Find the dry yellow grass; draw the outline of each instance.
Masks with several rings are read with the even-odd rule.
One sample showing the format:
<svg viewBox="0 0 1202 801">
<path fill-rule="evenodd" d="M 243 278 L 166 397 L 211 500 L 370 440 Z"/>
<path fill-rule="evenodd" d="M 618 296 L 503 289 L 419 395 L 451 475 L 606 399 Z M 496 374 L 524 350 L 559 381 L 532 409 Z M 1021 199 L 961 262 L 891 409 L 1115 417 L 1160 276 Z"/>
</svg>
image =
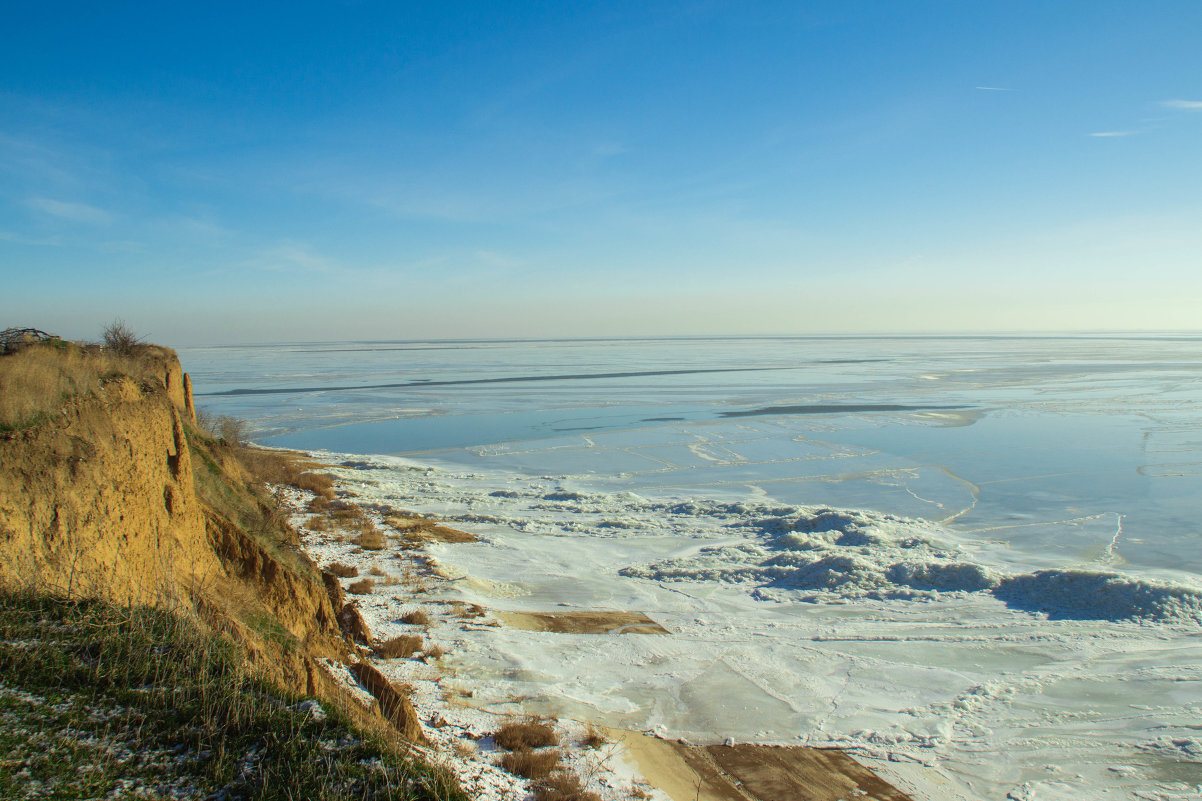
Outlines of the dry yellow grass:
<svg viewBox="0 0 1202 801">
<path fill-rule="evenodd" d="M 591 722 L 587 726 L 585 734 L 580 743 L 588 748 L 597 749 L 604 745 L 609 744 L 610 740 L 605 737 Z"/>
<path fill-rule="evenodd" d="M 498 746 L 510 751 L 518 751 L 557 745 L 559 740 L 551 725 L 543 721 L 531 718 L 523 721 L 506 723 L 494 734 L 494 740 Z"/>
<path fill-rule="evenodd" d="M 359 573 L 358 569 L 353 566 L 335 562 L 327 566 L 325 570 L 333 575 L 342 578 L 358 577 Z"/>
<path fill-rule="evenodd" d="M 469 619 L 481 617 L 485 615 L 486 611 L 483 607 L 476 604 L 470 604 L 460 601 L 451 601 L 452 613 L 457 617 L 463 619 Z"/>
<path fill-rule="evenodd" d="M 538 783 L 533 791 L 535 801 L 600 801 L 600 796 L 596 793 L 584 790 L 581 781 L 576 775 L 564 770 L 556 770 Z"/>
<path fill-rule="evenodd" d="M 347 591 L 352 594 L 361 595 L 371 594 L 376 583 L 371 579 L 362 579 L 359 581 L 354 582 L 348 586 Z"/>
<path fill-rule="evenodd" d="M 364 529 L 354 541 L 359 547 L 365 550 L 384 550 L 387 546 L 387 541 L 384 535 L 373 527 L 370 529 Z"/>
<path fill-rule="evenodd" d="M 399 620 L 403 623 L 415 625 L 429 626 L 431 621 L 427 613 L 421 609 L 404 614 Z"/>
<path fill-rule="evenodd" d="M 315 493 L 314 502 L 310 502 L 310 511 L 319 512 L 334 498 L 333 479 L 326 474 L 313 472 L 320 464 L 297 452 L 272 450 L 244 446 L 236 448 L 238 459 L 248 471 L 258 480 L 269 484 L 286 485 Z M 314 508 L 317 501 L 323 508 Z"/>
<path fill-rule="evenodd" d="M 422 645 L 421 637 L 414 635 L 402 635 L 383 642 L 375 648 L 376 653 L 383 658 L 408 658 L 421 649 Z"/>
<path fill-rule="evenodd" d="M 16 353 L 0 357 L 0 430 L 15 429 L 40 422 L 44 417 L 57 411 L 72 397 L 98 394 L 107 380 L 124 375 L 139 380 L 145 379 L 147 366 L 144 360 L 105 352 L 96 347 L 85 347 L 60 340 L 52 340 L 27 347 Z"/>
<path fill-rule="evenodd" d="M 500 766 L 507 771 L 527 779 L 539 779 L 547 776 L 558 767 L 561 757 L 560 751 L 555 750 L 547 751 L 521 751 L 503 754 L 500 761 Z"/>
</svg>

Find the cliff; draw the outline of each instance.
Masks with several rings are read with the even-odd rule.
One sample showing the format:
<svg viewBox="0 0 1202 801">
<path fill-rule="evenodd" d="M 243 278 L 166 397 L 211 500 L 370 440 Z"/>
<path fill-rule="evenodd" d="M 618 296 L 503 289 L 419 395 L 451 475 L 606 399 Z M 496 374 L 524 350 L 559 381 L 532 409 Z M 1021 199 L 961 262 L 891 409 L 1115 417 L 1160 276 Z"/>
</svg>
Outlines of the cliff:
<svg viewBox="0 0 1202 801">
<path fill-rule="evenodd" d="M 234 644 L 250 672 L 284 691 L 321 698 L 370 729 L 420 743 L 422 734 L 410 707 L 390 694 L 385 716 L 378 702 L 365 706 L 322 665 L 360 663 L 360 650 L 343 629 L 356 617 L 300 549 L 296 533 L 287 524 L 261 477 L 250 474 L 243 462 L 261 466 L 264 458 L 245 459 L 246 450 L 211 435 L 196 424 L 189 382 L 173 350 L 147 345 L 123 356 L 56 340 L 32 345 L 17 354 L 0 356 L 0 397 L 10 416 L 0 418 L 0 586 L 9 598 L 39 596 L 67 599 L 97 599 L 112 607 L 154 607 L 197 620 L 206 631 Z M 294 477 L 305 469 L 294 465 L 283 471 Z M 286 457 L 272 455 L 277 473 Z"/>
</svg>

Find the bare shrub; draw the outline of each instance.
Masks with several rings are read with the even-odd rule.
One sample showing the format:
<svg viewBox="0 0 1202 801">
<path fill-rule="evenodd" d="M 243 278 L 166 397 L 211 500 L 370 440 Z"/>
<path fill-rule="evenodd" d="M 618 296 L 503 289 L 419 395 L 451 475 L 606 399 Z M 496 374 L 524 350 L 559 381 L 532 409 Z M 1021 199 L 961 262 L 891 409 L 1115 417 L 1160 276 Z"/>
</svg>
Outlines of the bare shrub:
<svg viewBox="0 0 1202 801">
<path fill-rule="evenodd" d="M 214 418 L 212 433 L 220 439 L 231 445 L 242 445 L 246 443 L 247 423 L 243 420 L 227 415 L 221 415 Z"/>
<path fill-rule="evenodd" d="M 415 625 L 429 626 L 431 621 L 427 613 L 422 610 L 417 610 L 406 613 L 400 618 L 400 622 Z"/>
<path fill-rule="evenodd" d="M 498 746 L 510 751 L 526 750 L 557 745 L 559 740 L 552 726 L 545 722 L 533 717 L 523 721 L 506 723 L 493 735 L 494 739 Z"/>
<path fill-rule="evenodd" d="M 371 594 L 376 583 L 371 579 L 363 579 L 354 582 L 348 586 L 347 591 L 353 594 L 362 595 Z"/>
<path fill-rule="evenodd" d="M 135 335 L 122 319 L 118 318 L 103 329 L 102 334 L 103 345 L 109 351 L 122 356 L 132 356 L 137 354 L 144 344 L 143 338 Z"/>
<path fill-rule="evenodd" d="M 324 569 L 328 572 L 340 578 L 350 578 L 359 576 L 359 570 L 353 566 L 336 562 L 329 565 Z"/>
<path fill-rule="evenodd" d="M 316 514 L 324 513 L 327 509 L 331 499 L 321 495 L 317 495 L 308 502 L 307 506 L 308 510 Z"/>
<path fill-rule="evenodd" d="M 197 406 L 194 410 L 195 419 L 198 428 L 205 432 L 212 433 L 216 415 L 208 410 Z"/>
<path fill-rule="evenodd" d="M 382 569 L 376 566 L 369 570 L 369 574 L 375 576 L 379 577 L 383 577 L 387 575 Z"/>
<path fill-rule="evenodd" d="M 455 756 L 461 759 L 469 759 L 475 756 L 478 752 L 478 748 L 475 742 L 470 740 L 457 740 L 454 745 L 453 749 Z"/>
<path fill-rule="evenodd" d="M 415 635 L 402 635 L 383 642 L 375 648 L 376 653 L 383 658 L 408 658 L 421 649 L 422 638 Z"/>
<path fill-rule="evenodd" d="M 600 801 L 600 796 L 596 793 L 584 790 L 580 779 L 574 774 L 564 770 L 556 770 L 536 784 L 533 791 L 535 801 Z"/>
<path fill-rule="evenodd" d="M 448 653 L 440 646 L 436 644 L 432 644 L 423 651 L 422 661 L 427 662 L 440 659 Z"/>
<path fill-rule="evenodd" d="M 518 776 L 529 779 L 538 779 L 548 776 L 559 764 L 562 755 L 557 749 L 547 751 L 522 751 L 507 753 L 501 757 L 500 764 L 503 769 Z"/>
<path fill-rule="evenodd" d="M 7 328 L 0 332 L 0 355 L 7 355 L 14 354 L 27 347 L 40 342 L 51 342 L 55 343 L 62 342 L 61 338 L 38 329 L 30 328 Z"/>
</svg>

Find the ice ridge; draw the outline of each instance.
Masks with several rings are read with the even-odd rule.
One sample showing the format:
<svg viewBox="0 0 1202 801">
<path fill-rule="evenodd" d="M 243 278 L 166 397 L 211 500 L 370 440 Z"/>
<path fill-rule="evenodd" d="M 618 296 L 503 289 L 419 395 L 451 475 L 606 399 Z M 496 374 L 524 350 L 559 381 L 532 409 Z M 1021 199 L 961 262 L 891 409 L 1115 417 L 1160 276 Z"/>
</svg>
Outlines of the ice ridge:
<svg viewBox="0 0 1202 801">
<path fill-rule="evenodd" d="M 1012 574 L 974 562 L 953 541 L 954 535 L 929 522 L 858 510 L 802 507 L 745 521 L 759 536 L 742 543 L 703 548 L 688 556 L 628 567 L 620 571 L 623 575 L 659 581 L 714 581 L 755 584 L 754 595 L 761 599 L 822 601 L 843 598 L 930 600 L 954 594 L 990 593 L 1011 608 L 1046 614 L 1049 618 L 1202 623 L 1202 589 L 1110 572 L 1079 569 L 1058 569 Z"/>
</svg>

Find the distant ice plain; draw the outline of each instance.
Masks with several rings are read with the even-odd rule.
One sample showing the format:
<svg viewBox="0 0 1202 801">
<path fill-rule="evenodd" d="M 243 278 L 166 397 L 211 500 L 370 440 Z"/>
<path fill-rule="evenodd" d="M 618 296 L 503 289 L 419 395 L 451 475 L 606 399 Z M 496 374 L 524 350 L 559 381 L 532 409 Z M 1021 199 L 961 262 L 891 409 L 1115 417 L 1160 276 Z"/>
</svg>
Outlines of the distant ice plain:
<svg viewBox="0 0 1202 801">
<path fill-rule="evenodd" d="M 1202 624 L 1189 614 L 1202 581 L 1202 338 L 1184 336 L 1047 338 L 840 338 L 349 344 L 184 350 L 180 353 L 199 390 L 242 393 L 197 397 L 200 406 L 250 419 L 265 444 L 380 456 L 344 473 L 367 497 L 449 517 L 483 536 L 481 544 L 438 546 L 434 553 L 447 569 L 464 575 L 457 593 L 491 608 L 611 607 L 647 611 L 673 636 L 586 637 L 503 630 L 462 643 L 453 663 L 474 676 L 478 702 L 504 707 L 520 696 L 528 707 L 701 740 L 736 739 L 846 746 L 922 798 L 1190 798 L 1202 793 Z M 999 595 L 960 588 L 907 594 L 870 584 L 916 551 L 909 540 L 930 540 L 922 564 L 970 565 L 993 574 L 1117 572 L 1142 588 L 1179 587 L 1180 615 L 1089 620 L 1090 597 L 1066 606 L 1007 604 Z M 871 544 L 832 553 L 830 565 L 868 562 L 866 575 L 822 589 L 769 579 L 783 564 L 827 545 L 807 539 L 791 551 L 757 522 L 796 506 L 863 510 Z"/>
</svg>

